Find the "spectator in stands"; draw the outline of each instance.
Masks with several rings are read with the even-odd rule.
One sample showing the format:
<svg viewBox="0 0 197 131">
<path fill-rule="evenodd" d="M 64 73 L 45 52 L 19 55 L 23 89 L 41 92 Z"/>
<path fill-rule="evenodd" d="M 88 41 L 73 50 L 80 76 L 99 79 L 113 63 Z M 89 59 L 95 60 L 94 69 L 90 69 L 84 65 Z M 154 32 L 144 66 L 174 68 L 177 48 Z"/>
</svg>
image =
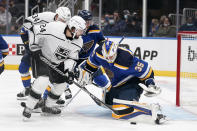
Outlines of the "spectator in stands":
<svg viewBox="0 0 197 131">
<path fill-rule="evenodd" d="M 166 17 L 159 27 L 159 28 L 155 33 L 153 36 L 156 37 L 176 37 L 176 27 L 171 25 L 170 20 L 168 17 Z"/>
<path fill-rule="evenodd" d="M 104 26 L 102 31 L 104 31 L 102 32 L 106 35 L 112 34 L 110 32 L 112 27 L 114 24 L 113 15 L 111 15 L 108 13 L 106 13 L 104 19 L 104 25 L 102 26 Z"/>
<path fill-rule="evenodd" d="M 55 12 L 58 7 L 58 0 L 54 0 L 49 2 L 48 11 Z"/>
<path fill-rule="evenodd" d="M 129 10 L 124 10 L 123 12 L 124 18 L 127 24 L 129 17 L 131 17 L 131 15 Z"/>
<path fill-rule="evenodd" d="M 179 31 L 197 31 L 197 28 L 194 24 L 193 18 L 192 17 L 188 17 L 186 23 L 180 27 Z"/>
<path fill-rule="evenodd" d="M 126 27 L 124 31 L 124 35 L 129 36 L 141 36 L 141 30 L 142 32 L 141 26 L 137 20 L 135 19 L 133 18 L 135 17 L 130 16 L 128 19 L 128 21 Z"/>
<path fill-rule="evenodd" d="M 113 18 L 109 17 L 109 22 L 108 20 L 109 24 L 105 27 L 104 28 L 103 33 L 106 35 L 122 35 L 124 30 L 125 30 L 126 26 L 126 23 L 124 19 L 123 14 L 119 14 L 119 13 L 118 11 L 114 11 L 113 16 Z"/>
<path fill-rule="evenodd" d="M 9 11 L 8 14 L 8 20 L 7 22 L 6 15 L 6 11 L 7 13 L 6 6 L 2 4 L 0 4 L 0 34 L 4 34 L 6 30 L 6 26 L 8 23 L 8 27 L 11 23 L 11 21 L 12 17 Z"/>
<path fill-rule="evenodd" d="M 11 13 L 12 17 L 19 17 L 19 12 L 20 12 L 18 8 L 16 7 L 15 2 L 14 0 L 10 0 L 9 3 L 9 12 Z"/>
<path fill-rule="evenodd" d="M 162 15 L 160 18 L 159 24 L 162 25 L 166 17 L 167 19 L 167 16 L 166 15 Z"/>
<path fill-rule="evenodd" d="M 194 22 L 194 24 L 197 28 L 197 11 L 195 11 Z"/>
<path fill-rule="evenodd" d="M 156 33 L 159 28 L 159 20 L 155 18 L 153 18 L 151 23 L 149 32 L 149 36 L 153 36 L 155 33 L 155 31 Z"/>
</svg>

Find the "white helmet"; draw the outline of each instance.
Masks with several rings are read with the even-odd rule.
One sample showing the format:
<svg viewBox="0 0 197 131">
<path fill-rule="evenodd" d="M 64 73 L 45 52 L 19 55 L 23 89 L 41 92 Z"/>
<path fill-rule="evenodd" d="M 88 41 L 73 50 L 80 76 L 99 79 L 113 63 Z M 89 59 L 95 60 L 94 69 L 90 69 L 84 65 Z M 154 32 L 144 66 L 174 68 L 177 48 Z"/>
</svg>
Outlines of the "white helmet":
<svg viewBox="0 0 197 131">
<path fill-rule="evenodd" d="M 118 44 L 115 43 L 111 41 L 105 40 L 104 42 L 103 40 L 102 52 L 103 56 L 109 63 L 113 63 L 115 60 L 117 56 L 117 54 Z"/>
<path fill-rule="evenodd" d="M 86 22 L 85 21 L 82 17 L 78 16 L 73 16 L 68 22 L 68 28 L 72 31 L 73 27 L 75 30 L 76 31 L 72 32 L 73 34 L 73 39 L 75 36 L 79 36 L 83 34 L 86 28 Z"/>
<path fill-rule="evenodd" d="M 56 14 L 58 14 L 58 18 L 59 20 L 63 20 L 65 22 L 69 21 L 71 17 L 71 13 L 69 8 L 65 7 L 60 7 L 56 9 Z"/>
</svg>

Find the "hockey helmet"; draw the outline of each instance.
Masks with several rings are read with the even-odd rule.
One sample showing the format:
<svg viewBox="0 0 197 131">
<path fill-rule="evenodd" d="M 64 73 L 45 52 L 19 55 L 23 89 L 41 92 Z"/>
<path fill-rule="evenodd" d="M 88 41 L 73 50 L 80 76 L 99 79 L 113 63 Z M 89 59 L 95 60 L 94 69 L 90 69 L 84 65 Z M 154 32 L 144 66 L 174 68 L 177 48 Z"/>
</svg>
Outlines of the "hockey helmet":
<svg viewBox="0 0 197 131">
<path fill-rule="evenodd" d="M 73 33 L 73 37 L 74 39 L 76 35 L 77 37 L 81 35 L 85 32 L 86 27 L 86 23 L 84 19 L 82 17 L 78 16 L 73 16 L 68 22 L 68 27 L 71 31 Z M 74 28 L 74 32 L 73 30 Z"/>
<path fill-rule="evenodd" d="M 61 20 L 65 22 L 69 21 L 71 17 L 71 13 L 69 8 L 65 7 L 60 7 L 56 9 L 56 14 L 58 14 L 58 18 L 61 22 Z"/>
<path fill-rule="evenodd" d="M 78 16 L 80 16 L 86 21 L 92 20 L 93 17 L 91 12 L 88 10 L 81 10 L 78 12 Z"/>
<path fill-rule="evenodd" d="M 115 61 L 117 54 L 118 44 L 114 43 L 115 42 L 105 40 L 103 43 L 102 50 L 103 57 L 110 63 L 113 63 Z"/>
</svg>

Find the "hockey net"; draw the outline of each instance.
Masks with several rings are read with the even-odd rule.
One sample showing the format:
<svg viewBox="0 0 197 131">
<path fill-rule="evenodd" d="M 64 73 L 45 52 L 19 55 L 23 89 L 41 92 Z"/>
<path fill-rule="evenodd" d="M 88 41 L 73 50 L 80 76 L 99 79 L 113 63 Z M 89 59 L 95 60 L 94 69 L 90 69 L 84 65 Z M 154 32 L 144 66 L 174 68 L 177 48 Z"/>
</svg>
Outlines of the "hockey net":
<svg viewBox="0 0 197 131">
<path fill-rule="evenodd" d="M 196 106 L 197 108 L 197 32 L 179 32 L 177 38 L 177 67 L 176 86 L 176 105 L 179 106 Z"/>
</svg>

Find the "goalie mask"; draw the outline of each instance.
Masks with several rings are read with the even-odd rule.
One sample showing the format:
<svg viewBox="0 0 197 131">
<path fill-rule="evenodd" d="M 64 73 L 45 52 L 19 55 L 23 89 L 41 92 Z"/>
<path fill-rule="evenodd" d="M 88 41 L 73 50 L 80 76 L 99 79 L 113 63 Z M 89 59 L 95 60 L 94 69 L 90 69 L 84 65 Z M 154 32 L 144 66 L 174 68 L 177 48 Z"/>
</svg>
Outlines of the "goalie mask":
<svg viewBox="0 0 197 131">
<path fill-rule="evenodd" d="M 77 38 L 83 34 L 84 34 L 86 27 L 86 23 L 84 19 L 82 17 L 78 16 L 73 16 L 68 22 L 68 27 L 71 31 L 72 35 L 72 38 Z"/>
<path fill-rule="evenodd" d="M 102 53 L 104 57 L 109 63 L 113 63 L 115 61 L 117 54 L 118 44 L 114 43 L 115 42 L 105 40 L 102 47 Z"/>
<path fill-rule="evenodd" d="M 59 7 L 58 9 L 57 7 L 56 13 L 58 16 L 57 20 L 60 21 L 64 22 L 64 23 L 70 20 L 71 16 L 71 13 L 69 8 L 65 7 Z"/>
</svg>

